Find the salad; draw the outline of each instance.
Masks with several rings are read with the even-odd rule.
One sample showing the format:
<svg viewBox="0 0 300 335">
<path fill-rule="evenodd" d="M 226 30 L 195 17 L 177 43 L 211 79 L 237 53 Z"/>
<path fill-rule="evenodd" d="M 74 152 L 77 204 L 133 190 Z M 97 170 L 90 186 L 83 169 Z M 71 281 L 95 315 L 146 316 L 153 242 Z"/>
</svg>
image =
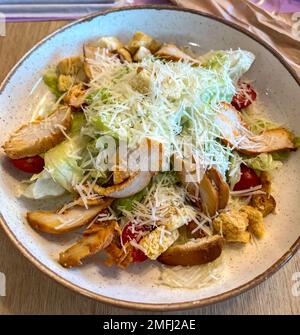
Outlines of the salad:
<svg viewBox="0 0 300 335">
<path fill-rule="evenodd" d="M 33 211 L 26 213 L 26 220 L 35 230 L 49 234 L 65 234 L 79 230 L 80 240 L 59 254 L 58 261 L 65 269 L 83 265 L 87 257 L 100 252 L 106 253 L 105 265 L 125 269 L 132 264 L 156 260 L 168 266 L 186 268 L 211 263 L 219 258 L 226 243 L 248 244 L 252 239 L 262 239 L 267 232 L 263 218 L 275 212 L 276 201 L 272 194 L 272 175 L 299 146 L 299 139 L 285 127 L 271 121 L 252 83 L 241 78 L 249 69 L 256 58 L 251 52 L 243 50 L 222 50 L 196 55 L 188 48 L 180 48 L 173 44 L 164 44 L 143 32 L 136 32 L 126 46 L 117 37 L 104 37 L 83 46 L 83 56 L 71 56 L 46 69 L 43 79 L 53 96 L 53 102 L 49 108 L 15 131 L 3 145 L 4 151 L 15 168 L 33 175 L 22 190 L 22 196 L 34 199 L 71 195 L 70 202 L 51 211 Z"/>
</svg>

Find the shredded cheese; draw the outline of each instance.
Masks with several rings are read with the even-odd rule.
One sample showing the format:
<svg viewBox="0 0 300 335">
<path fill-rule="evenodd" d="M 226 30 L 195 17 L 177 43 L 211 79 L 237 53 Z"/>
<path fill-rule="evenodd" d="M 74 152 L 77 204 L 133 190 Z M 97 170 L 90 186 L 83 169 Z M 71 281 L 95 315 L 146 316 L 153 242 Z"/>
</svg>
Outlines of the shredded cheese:
<svg viewBox="0 0 300 335">
<path fill-rule="evenodd" d="M 235 87 L 228 73 L 214 71 L 200 67 L 194 67 L 184 62 L 173 62 L 167 63 L 150 56 L 141 62 L 129 64 L 120 62 L 115 58 L 99 53 L 95 60 L 91 60 L 90 65 L 95 76 L 91 83 L 88 92 L 92 97 L 90 103 L 84 110 L 88 123 L 88 132 L 96 138 L 105 134 L 109 134 L 120 139 L 129 141 L 129 150 L 136 148 L 144 138 L 153 139 L 164 145 L 166 158 L 170 158 L 174 154 L 182 156 L 185 145 L 189 145 L 194 156 L 199 158 L 205 167 L 214 166 L 224 175 L 228 168 L 231 150 L 216 140 L 221 138 L 221 133 L 214 123 L 218 103 L 231 98 L 235 91 Z M 142 69 L 141 73 L 138 69 Z"/>
</svg>

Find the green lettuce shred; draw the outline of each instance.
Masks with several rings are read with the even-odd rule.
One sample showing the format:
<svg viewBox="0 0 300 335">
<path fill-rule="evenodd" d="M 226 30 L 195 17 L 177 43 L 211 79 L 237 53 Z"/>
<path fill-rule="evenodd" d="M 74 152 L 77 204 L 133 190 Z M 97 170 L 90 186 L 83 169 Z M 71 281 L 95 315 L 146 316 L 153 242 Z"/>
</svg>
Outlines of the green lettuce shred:
<svg viewBox="0 0 300 335">
<path fill-rule="evenodd" d="M 255 57 L 250 51 L 240 50 L 230 50 L 226 51 L 222 50 L 216 51 L 212 51 L 203 56 L 202 55 L 201 64 L 202 66 L 211 70 L 224 72 L 228 72 L 230 76 L 233 81 L 237 81 L 241 76 L 249 70 L 251 66 L 254 61 Z"/>
<path fill-rule="evenodd" d="M 58 77 L 55 71 L 53 70 L 48 70 L 43 76 L 43 80 L 50 90 L 55 96 L 58 99 L 62 94 L 63 93 L 58 90 Z"/>
<path fill-rule="evenodd" d="M 133 209 L 134 202 L 141 202 L 146 195 L 147 193 L 147 189 L 144 189 L 138 193 L 127 198 L 118 199 L 114 201 L 113 206 L 113 208 L 117 214 L 121 214 L 124 211 L 131 212 Z"/>
<path fill-rule="evenodd" d="M 256 156 L 257 157 L 249 158 L 244 160 L 247 165 L 253 169 L 260 171 L 263 171 L 268 172 L 281 167 L 282 166 L 282 162 L 274 159 L 272 155 L 272 154 L 263 153 Z"/>
<path fill-rule="evenodd" d="M 300 137 L 297 137 L 297 135 L 294 139 L 294 144 L 296 148 L 300 148 Z"/>
<path fill-rule="evenodd" d="M 81 157 L 89 141 L 89 137 L 80 135 L 80 129 L 84 126 L 85 120 L 82 113 L 74 113 L 73 122 L 71 130 L 69 134 L 71 138 L 64 141 L 50 150 L 45 155 L 45 167 L 55 181 L 62 187 L 71 193 L 74 192 L 74 186 L 82 180 L 84 174 L 84 170 L 80 166 Z"/>
</svg>

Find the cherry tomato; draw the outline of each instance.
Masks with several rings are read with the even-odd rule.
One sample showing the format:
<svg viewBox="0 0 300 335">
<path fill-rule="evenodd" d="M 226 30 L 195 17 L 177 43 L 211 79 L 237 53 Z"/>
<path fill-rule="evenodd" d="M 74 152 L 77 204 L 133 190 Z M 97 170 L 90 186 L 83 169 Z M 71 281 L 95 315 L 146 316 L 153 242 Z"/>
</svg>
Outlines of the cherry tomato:
<svg viewBox="0 0 300 335">
<path fill-rule="evenodd" d="M 24 172 L 33 174 L 42 172 L 44 167 L 44 160 L 42 157 L 38 156 L 34 156 L 34 157 L 23 158 L 19 159 L 11 159 L 12 164 L 18 169 L 23 171 Z"/>
<path fill-rule="evenodd" d="M 246 190 L 247 189 L 261 185 L 261 181 L 259 177 L 254 170 L 250 168 L 243 164 L 242 166 L 241 164 L 241 178 L 239 182 L 234 186 L 234 191 Z"/>
<path fill-rule="evenodd" d="M 240 82 L 238 84 L 238 89 L 236 94 L 233 98 L 231 104 L 238 110 L 240 110 L 249 106 L 256 99 L 257 95 L 257 94 L 251 85 L 246 83 Z"/>
<path fill-rule="evenodd" d="M 122 237 L 121 235 L 122 243 L 124 244 L 134 239 L 135 239 L 137 243 L 138 243 L 140 239 L 138 241 L 137 238 L 138 232 L 143 230 L 143 228 L 136 228 L 136 230 L 134 233 L 132 230 L 132 225 L 133 224 L 129 223 L 124 228 L 122 232 Z M 134 248 L 133 247 L 132 254 L 133 262 L 143 262 L 147 260 L 148 258 L 140 249 Z"/>
</svg>

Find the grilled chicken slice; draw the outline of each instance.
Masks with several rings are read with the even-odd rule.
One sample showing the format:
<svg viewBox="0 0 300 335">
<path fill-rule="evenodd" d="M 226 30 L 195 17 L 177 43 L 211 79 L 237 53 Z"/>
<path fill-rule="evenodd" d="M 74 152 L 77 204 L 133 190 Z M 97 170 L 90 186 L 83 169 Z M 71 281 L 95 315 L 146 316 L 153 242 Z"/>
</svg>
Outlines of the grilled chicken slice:
<svg viewBox="0 0 300 335">
<path fill-rule="evenodd" d="M 60 214 L 55 212 L 47 211 L 38 211 L 28 212 L 26 217 L 29 224 L 34 228 L 38 230 L 46 233 L 55 234 L 62 234 L 73 231 L 85 225 L 90 223 L 94 218 L 104 210 L 110 206 L 113 200 L 111 199 L 103 199 L 102 203 L 95 206 L 92 206 L 87 209 L 84 207 L 78 205 L 66 210 L 64 213 Z"/>
<path fill-rule="evenodd" d="M 81 108 L 81 107 L 85 102 L 86 94 L 86 90 L 85 86 L 81 83 L 80 83 L 76 85 L 75 85 L 69 89 L 67 93 L 64 97 L 64 102 L 70 106 L 76 108 Z"/>
<path fill-rule="evenodd" d="M 113 240 L 115 235 L 120 233 L 120 229 L 118 223 L 114 220 L 98 222 L 95 223 L 83 233 L 83 238 L 65 251 L 59 254 L 59 262 L 63 267 L 70 268 L 78 266 L 82 264 L 82 260 L 106 248 L 111 244 Z"/>
<path fill-rule="evenodd" d="M 94 75 L 92 68 L 90 64 L 91 61 L 96 59 L 96 55 L 100 52 L 100 48 L 96 46 L 88 44 L 84 44 L 83 49 L 84 58 L 84 62 L 83 66 L 86 76 L 90 79 L 91 79 L 95 76 Z"/>
<path fill-rule="evenodd" d="M 155 55 L 160 58 L 172 61 L 186 61 L 193 64 L 198 65 L 200 65 L 200 62 L 182 51 L 176 45 L 170 44 L 166 44 L 162 46 L 162 47 Z"/>
<path fill-rule="evenodd" d="M 107 266 L 111 267 L 115 265 L 123 269 L 126 269 L 133 262 L 132 251 L 133 247 L 130 243 L 126 243 L 123 248 L 120 244 L 117 239 L 113 239 L 115 240 L 106 248 L 106 250 L 108 257 L 105 263 Z"/>
<path fill-rule="evenodd" d="M 105 204 L 109 203 L 109 207 L 114 199 L 111 199 L 100 197 L 95 198 L 91 199 L 92 198 L 88 199 L 84 202 L 81 197 L 76 200 L 75 201 L 76 205 L 83 207 L 88 206 L 88 207 L 93 206 L 102 206 L 105 202 Z"/>
<path fill-rule="evenodd" d="M 186 186 L 187 192 L 190 198 L 201 210 L 205 212 L 211 217 L 215 215 L 218 210 L 225 208 L 228 202 L 229 198 L 229 190 L 228 186 L 225 181 L 223 181 L 222 177 L 217 170 L 213 169 L 206 171 L 199 172 L 199 179 L 196 171 L 189 172 L 186 168 L 187 164 L 183 162 L 180 158 L 176 157 L 175 159 L 175 163 L 179 169 L 182 169 L 178 173 L 182 183 Z M 201 177 L 202 175 L 202 180 L 198 181 Z"/>
<path fill-rule="evenodd" d="M 223 102 L 220 106 L 220 110 L 215 120 L 215 122 L 222 134 L 224 141 L 228 143 L 239 151 L 246 154 L 253 154 L 268 153 L 283 150 L 294 150 L 295 146 L 290 132 L 283 128 L 267 130 L 258 135 L 252 133 L 248 128 L 240 113 L 231 105 Z"/>
<path fill-rule="evenodd" d="M 191 266 L 205 264 L 213 261 L 218 258 L 221 254 L 223 249 L 224 243 L 224 239 L 219 235 L 210 236 L 202 238 L 189 241 L 184 244 L 174 244 L 158 258 L 161 263 L 172 266 Z"/>
<path fill-rule="evenodd" d="M 146 171 L 144 172 L 137 172 L 133 174 L 133 175 L 123 182 L 119 184 L 108 187 L 103 187 L 96 185 L 93 187 L 94 191 L 100 195 L 107 196 L 113 198 L 126 198 L 131 196 L 143 190 L 150 182 L 152 177 L 152 173 Z"/>
<path fill-rule="evenodd" d="M 113 179 L 114 185 L 117 185 L 122 183 L 128 179 L 129 177 L 130 179 L 130 175 L 128 171 L 123 171 L 117 170 L 113 172 Z"/>
<path fill-rule="evenodd" d="M 132 56 L 125 46 L 115 37 L 105 37 L 93 43 L 88 43 L 83 45 L 84 62 L 83 66 L 86 76 L 91 80 L 96 74 L 93 70 L 91 64 L 97 57 L 97 55 L 105 54 L 109 56 L 118 55 L 121 61 L 131 63 L 132 61 Z"/>
<path fill-rule="evenodd" d="M 33 121 L 20 127 L 17 131 L 12 134 L 7 142 L 3 146 L 6 155 L 12 159 L 18 159 L 38 155 L 47 151 L 54 147 L 65 139 L 62 129 L 66 132 L 70 129 L 72 120 L 70 108 L 63 106 L 61 106 L 52 114 L 48 117 L 41 120 Z"/>
<path fill-rule="evenodd" d="M 207 174 L 205 174 L 202 179 L 199 185 L 199 194 L 201 199 L 202 207 L 207 214 L 211 217 L 214 216 L 219 208 L 219 194 L 217 190 L 213 185 L 211 180 L 210 179 Z"/>
<path fill-rule="evenodd" d="M 119 163 L 119 157 L 116 158 L 116 162 L 121 166 L 116 165 L 113 169 L 115 170 L 113 178 L 115 185 L 106 188 L 96 185 L 94 186 L 94 190 L 97 194 L 114 198 L 125 198 L 136 194 L 144 189 L 150 182 L 152 177 L 156 172 L 161 170 L 163 162 L 163 155 L 164 149 L 161 143 L 149 139 L 145 139 L 138 148 L 129 155 L 128 162 L 127 171 L 122 170 L 122 164 Z M 142 171 L 137 171 L 132 168 L 140 167 Z M 139 166 L 140 162 L 145 162 L 146 166 Z"/>
<path fill-rule="evenodd" d="M 223 178 L 217 169 L 213 168 L 212 168 L 207 171 L 207 174 L 210 179 L 214 184 L 218 191 L 219 204 L 218 209 L 222 209 L 226 208 L 227 205 L 229 200 L 230 194 L 230 190 L 228 185 L 223 179 Z"/>
</svg>

